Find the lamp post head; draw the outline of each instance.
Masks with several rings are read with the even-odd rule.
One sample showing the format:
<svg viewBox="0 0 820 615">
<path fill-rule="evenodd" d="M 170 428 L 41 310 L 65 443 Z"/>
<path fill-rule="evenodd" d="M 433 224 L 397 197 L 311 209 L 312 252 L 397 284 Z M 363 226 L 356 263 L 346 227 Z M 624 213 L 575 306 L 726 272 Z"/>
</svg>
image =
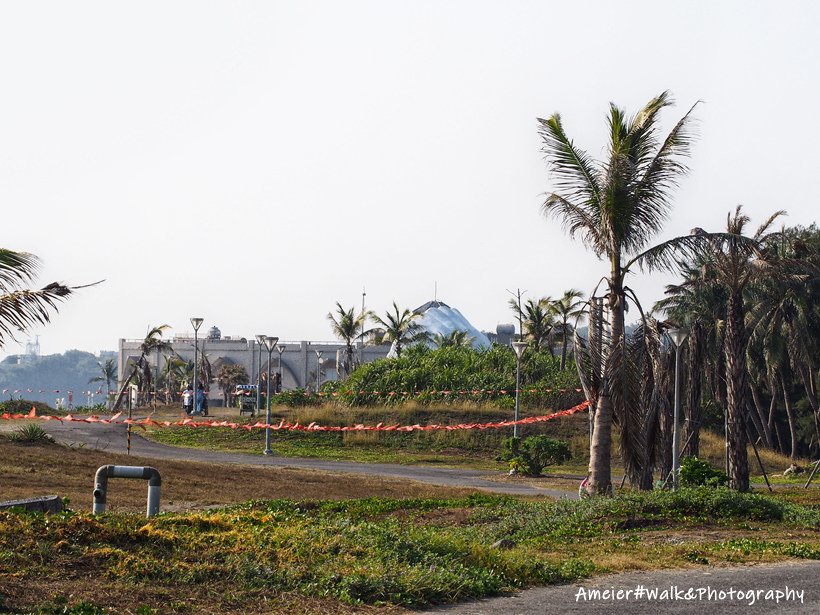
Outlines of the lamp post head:
<svg viewBox="0 0 820 615">
<path fill-rule="evenodd" d="M 286 346 L 282 345 L 278 345 L 277 348 L 276 348 L 281 356 L 286 349 Z"/>
<path fill-rule="evenodd" d="M 323 354 L 323 351 L 319 350 L 315 350 L 315 353 L 317 357 L 317 360 L 321 358 Z"/>
<path fill-rule="evenodd" d="M 258 334 L 254 337 L 259 345 L 264 345 L 266 337 L 268 337 L 264 334 Z"/>
<path fill-rule="evenodd" d="M 524 351 L 528 346 L 527 342 L 521 341 L 513 341 L 512 346 L 518 360 L 521 359 Z"/>
<path fill-rule="evenodd" d="M 685 342 L 688 336 L 688 332 L 684 329 L 674 327 L 667 330 L 667 334 L 670 338 L 677 349 Z"/>
<path fill-rule="evenodd" d="M 205 319 L 196 317 L 191 317 L 190 321 L 196 333 L 201 326 Z"/>
<path fill-rule="evenodd" d="M 264 340 L 265 346 L 270 354 L 276 346 L 279 338 L 277 337 L 265 336 Z"/>
</svg>

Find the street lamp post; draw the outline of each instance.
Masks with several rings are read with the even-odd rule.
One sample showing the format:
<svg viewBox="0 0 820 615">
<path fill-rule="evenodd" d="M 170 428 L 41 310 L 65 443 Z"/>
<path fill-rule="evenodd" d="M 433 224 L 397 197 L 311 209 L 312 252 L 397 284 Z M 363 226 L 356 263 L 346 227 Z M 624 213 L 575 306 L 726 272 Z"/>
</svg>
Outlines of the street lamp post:
<svg viewBox="0 0 820 615">
<path fill-rule="evenodd" d="M 283 344 L 276 347 L 279 354 L 278 369 L 278 382 L 281 389 L 283 380 L 282 361 L 282 356 L 286 348 Z"/>
<path fill-rule="evenodd" d="M 680 402 L 679 379 L 680 381 L 680 347 L 686 340 L 688 332 L 682 329 L 676 328 L 671 328 L 666 332 L 675 347 L 674 411 L 673 422 L 673 440 L 672 461 L 673 487 L 676 491 L 679 487 L 680 469 L 680 428 L 679 424 Z"/>
<path fill-rule="evenodd" d="M 320 379 L 321 365 L 322 361 L 321 358 L 324 352 L 320 350 L 316 350 L 315 353 L 317 357 L 317 367 L 316 392 L 318 397 L 320 383 Z"/>
<path fill-rule="evenodd" d="M 278 337 L 265 336 L 264 343 L 268 353 L 267 385 L 266 400 L 266 423 L 265 444 L 265 448 L 263 452 L 266 455 L 271 455 L 272 451 L 270 448 L 270 422 L 271 418 L 270 413 L 271 396 L 270 389 L 270 383 L 271 379 L 270 375 L 271 355 L 278 342 Z"/>
<path fill-rule="evenodd" d="M 261 364 L 262 366 L 261 357 L 262 347 L 265 343 L 266 336 L 263 334 L 256 334 L 256 339 L 258 352 L 257 371 L 257 384 L 256 407 L 256 414 L 261 413 Z"/>
<path fill-rule="evenodd" d="M 527 342 L 521 341 L 513 341 L 512 344 L 513 349 L 516 355 L 516 380 L 515 403 L 515 407 L 514 420 L 517 422 L 514 426 L 514 431 L 513 436 L 517 438 L 520 437 L 520 427 L 517 423 L 520 415 L 520 366 L 523 353 L 527 346 Z"/>
<path fill-rule="evenodd" d="M 196 402 L 198 394 L 197 382 L 198 360 L 198 330 L 201 326 L 204 320 L 203 318 L 191 317 L 190 321 L 194 329 L 195 345 L 194 363 L 193 384 L 193 399 L 192 414 L 196 413 Z"/>
</svg>

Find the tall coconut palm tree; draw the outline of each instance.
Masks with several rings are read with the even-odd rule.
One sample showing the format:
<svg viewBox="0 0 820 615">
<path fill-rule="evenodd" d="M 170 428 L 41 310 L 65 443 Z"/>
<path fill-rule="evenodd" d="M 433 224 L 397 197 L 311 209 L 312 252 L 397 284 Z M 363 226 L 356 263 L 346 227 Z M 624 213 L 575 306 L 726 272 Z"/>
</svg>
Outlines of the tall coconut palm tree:
<svg viewBox="0 0 820 615">
<path fill-rule="evenodd" d="M 100 375 L 94 377 L 89 380 L 89 384 L 98 382 L 106 384 L 107 392 L 107 398 L 109 405 L 111 401 L 111 385 L 116 382 L 118 368 L 116 359 L 111 358 L 103 362 L 99 362 L 97 363 L 100 369 Z"/>
<path fill-rule="evenodd" d="M 770 253 L 766 251 L 766 244 L 778 235 L 768 231 L 776 219 L 786 212 L 780 211 L 775 213 L 759 227 L 753 236 L 747 237 L 744 232 L 751 219 L 742 213 L 742 207 L 738 206 L 733 214 L 727 216 L 727 232 L 720 237 L 715 237 L 709 240 L 710 266 L 714 273 L 714 282 L 725 289 L 727 296 L 724 354 L 726 365 L 726 414 L 730 485 L 741 492 L 749 489 L 749 472 L 747 452 L 746 421 L 748 413 L 748 374 L 746 360 L 746 350 L 749 339 L 745 321 L 746 312 L 744 293 L 750 284 L 774 273 L 778 266 Z"/>
<path fill-rule="evenodd" d="M 523 323 L 523 337 L 533 351 L 539 352 L 546 347 L 552 356 L 552 342 L 556 326 L 555 315 L 550 309 L 552 302 L 548 296 L 538 300 L 528 299 L 523 307 L 524 318 Z"/>
<path fill-rule="evenodd" d="M 751 365 L 759 368 L 761 361 L 765 366 L 769 383 L 778 384 L 783 396 L 790 434 L 791 446 L 789 453 L 793 465 L 797 456 L 797 419 L 792 401 L 792 383 L 801 382 L 815 415 L 815 437 L 820 440 L 817 417 L 817 399 L 813 384 L 813 374 L 817 373 L 820 336 L 820 265 L 817 261 L 820 255 L 802 254 L 797 258 L 789 244 L 795 233 L 783 233 L 771 248 L 777 249 L 783 271 L 778 276 L 767 276 L 752 288 L 752 304 L 747 322 L 751 337 L 746 359 Z M 759 401 L 755 398 L 755 407 L 760 406 Z"/>
<path fill-rule="evenodd" d="M 625 396 L 624 354 L 625 340 L 624 316 L 628 289 L 625 284 L 625 277 L 635 265 L 649 268 L 672 267 L 672 253 L 696 249 L 699 243 L 694 236 L 672 240 L 648 250 L 652 238 L 660 232 L 670 210 L 670 194 L 687 170 L 682 160 L 689 155 L 692 138 L 690 128 L 694 106 L 683 116 L 665 138 L 661 138 L 658 124 L 660 112 L 673 103 L 670 94 L 665 92 L 650 100 L 634 117 L 628 118 L 623 110 L 611 103 L 608 121 L 609 133 L 608 156 L 605 161 L 597 162 L 576 146 L 566 133 L 559 114 L 539 120 L 539 130 L 555 187 L 547 196 L 543 208 L 545 215 L 559 219 L 572 238 L 579 236 L 584 244 L 609 265 L 609 273 L 606 278 L 608 313 L 608 346 L 604 355 L 603 373 L 589 401 L 594 405 L 593 433 L 591 439 L 588 490 L 592 495 L 611 492 L 611 430 L 613 415 L 624 410 Z"/>
<path fill-rule="evenodd" d="M 328 313 L 327 318 L 330 323 L 334 335 L 345 343 L 345 357 L 341 367 L 345 377 L 349 376 L 355 368 L 355 354 L 353 346 L 354 341 L 364 339 L 371 331 L 364 331 L 364 325 L 371 313 L 366 311 L 356 315 L 353 307 L 346 311 L 338 301 L 336 307 L 336 313 Z"/>
<path fill-rule="evenodd" d="M 122 402 L 128 387 L 133 379 L 139 382 L 141 392 L 150 386 L 151 376 L 151 372 L 147 358 L 151 352 L 158 349 L 163 350 L 170 348 L 170 344 L 161 338 L 165 331 L 171 327 L 168 325 L 162 325 L 157 327 L 150 327 L 143 341 L 140 345 L 140 356 L 134 364 L 132 369 L 128 376 L 122 384 L 121 388 L 113 407 L 115 411 Z"/>
<path fill-rule="evenodd" d="M 390 311 L 386 312 L 384 319 L 374 314 L 372 319 L 384 329 L 384 340 L 392 342 L 395 350 L 396 356 L 400 358 L 403 347 L 409 344 L 425 339 L 428 336 L 414 320 L 420 315 L 414 313 L 407 309 L 401 310 L 394 300 L 392 314 Z"/>
<path fill-rule="evenodd" d="M 568 343 L 573 334 L 574 328 L 574 324 L 585 312 L 585 303 L 582 299 L 584 294 L 580 291 L 575 289 L 571 289 L 564 292 L 561 298 L 555 300 L 550 304 L 550 309 L 555 316 L 560 320 L 560 324 L 556 327 L 561 338 L 562 345 L 561 360 L 560 366 L 562 370 L 565 368 L 567 355 Z"/>
<path fill-rule="evenodd" d="M 236 364 L 223 364 L 217 372 L 216 381 L 223 394 L 223 399 L 226 407 L 230 407 L 233 402 L 233 393 L 237 385 L 248 383 L 249 377 L 244 366 Z"/>
<path fill-rule="evenodd" d="M 0 348 L 8 338 L 14 339 L 15 334 L 24 331 L 33 325 L 49 323 L 51 310 L 57 310 L 57 303 L 68 298 L 77 287 L 70 287 L 54 282 L 38 290 L 22 288 L 32 282 L 39 265 L 37 257 L 31 254 L 4 249 L 0 249 Z"/>
</svg>

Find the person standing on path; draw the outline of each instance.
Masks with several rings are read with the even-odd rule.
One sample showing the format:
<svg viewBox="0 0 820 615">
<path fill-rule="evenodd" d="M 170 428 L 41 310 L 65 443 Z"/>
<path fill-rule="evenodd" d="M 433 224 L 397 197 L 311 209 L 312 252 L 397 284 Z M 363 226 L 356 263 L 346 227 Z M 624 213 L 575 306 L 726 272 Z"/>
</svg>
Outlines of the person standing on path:
<svg viewBox="0 0 820 615">
<path fill-rule="evenodd" d="M 199 384 L 195 396 L 195 408 L 193 414 L 198 415 L 202 415 L 205 401 L 205 395 L 204 390 L 201 384 Z"/>
<path fill-rule="evenodd" d="M 192 407 L 193 397 L 192 390 L 189 384 L 184 391 L 182 395 L 183 403 L 183 409 L 186 415 L 190 415 L 192 411 Z"/>
</svg>

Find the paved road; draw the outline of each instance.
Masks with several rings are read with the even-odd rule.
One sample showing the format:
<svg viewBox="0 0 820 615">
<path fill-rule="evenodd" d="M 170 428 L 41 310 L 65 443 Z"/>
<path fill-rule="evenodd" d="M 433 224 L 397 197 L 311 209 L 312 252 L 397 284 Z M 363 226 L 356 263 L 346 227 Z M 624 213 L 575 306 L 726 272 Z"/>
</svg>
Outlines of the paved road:
<svg viewBox="0 0 820 615">
<path fill-rule="evenodd" d="M 695 613 L 702 615 L 717 615 L 746 613 L 759 614 L 801 614 L 820 613 L 820 562 L 814 561 L 738 568 L 705 568 L 651 572 L 635 572 L 598 577 L 578 584 L 537 588 L 523 591 L 515 595 L 459 604 L 451 607 L 425 611 L 430 614 L 451 615 L 523 615 L 540 614 L 561 615 L 575 613 L 590 615 L 617 613 L 656 615 L 671 615 Z M 649 589 L 668 590 L 672 585 L 684 593 L 693 587 L 695 596 L 700 588 L 704 591 L 703 600 L 636 600 L 633 595 L 630 600 L 589 599 L 589 590 L 635 590 L 640 587 Z M 731 589 L 760 592 L 760 598 L 750 605 L 751 597 L 729 599 Z M 765 593 L 769 590 L 786 593 L 788 589 L 794 592 L 790 600 L 781 598 L 779 603 L 775 601 L 776 593 L 767 601 Z M 712 594 L 713 599 L 709 600 L 708 589 L 726 593 L 725 600 L 719 600 L 719 594 Z"/>
<path fill-rule="evenodd" d="M 146 440 L 138 435 L 139 428 L 132 430 L 132 454 L 143 458 L 198 461 L 217 464 L 236 464 L 272 467 L 287 467 L 369 475 L 410 480 L 441 486 L 473 488 L 491 492 L 516 495 L 543 495 L 558 498 L 577 498 L 577 492 L 535 487 L 527 484 L 501 482 L 489 479 L 499 474 L 475 470 L 442 468 L 432 467 L 319 460 L 315 459 L 287 458 L 174 447 Z M 48 421 L 41 424 L 43 428 L 59 442 L 119 453 L 126 453 L 126 425 L 94 423 Z"/>
</svg>

